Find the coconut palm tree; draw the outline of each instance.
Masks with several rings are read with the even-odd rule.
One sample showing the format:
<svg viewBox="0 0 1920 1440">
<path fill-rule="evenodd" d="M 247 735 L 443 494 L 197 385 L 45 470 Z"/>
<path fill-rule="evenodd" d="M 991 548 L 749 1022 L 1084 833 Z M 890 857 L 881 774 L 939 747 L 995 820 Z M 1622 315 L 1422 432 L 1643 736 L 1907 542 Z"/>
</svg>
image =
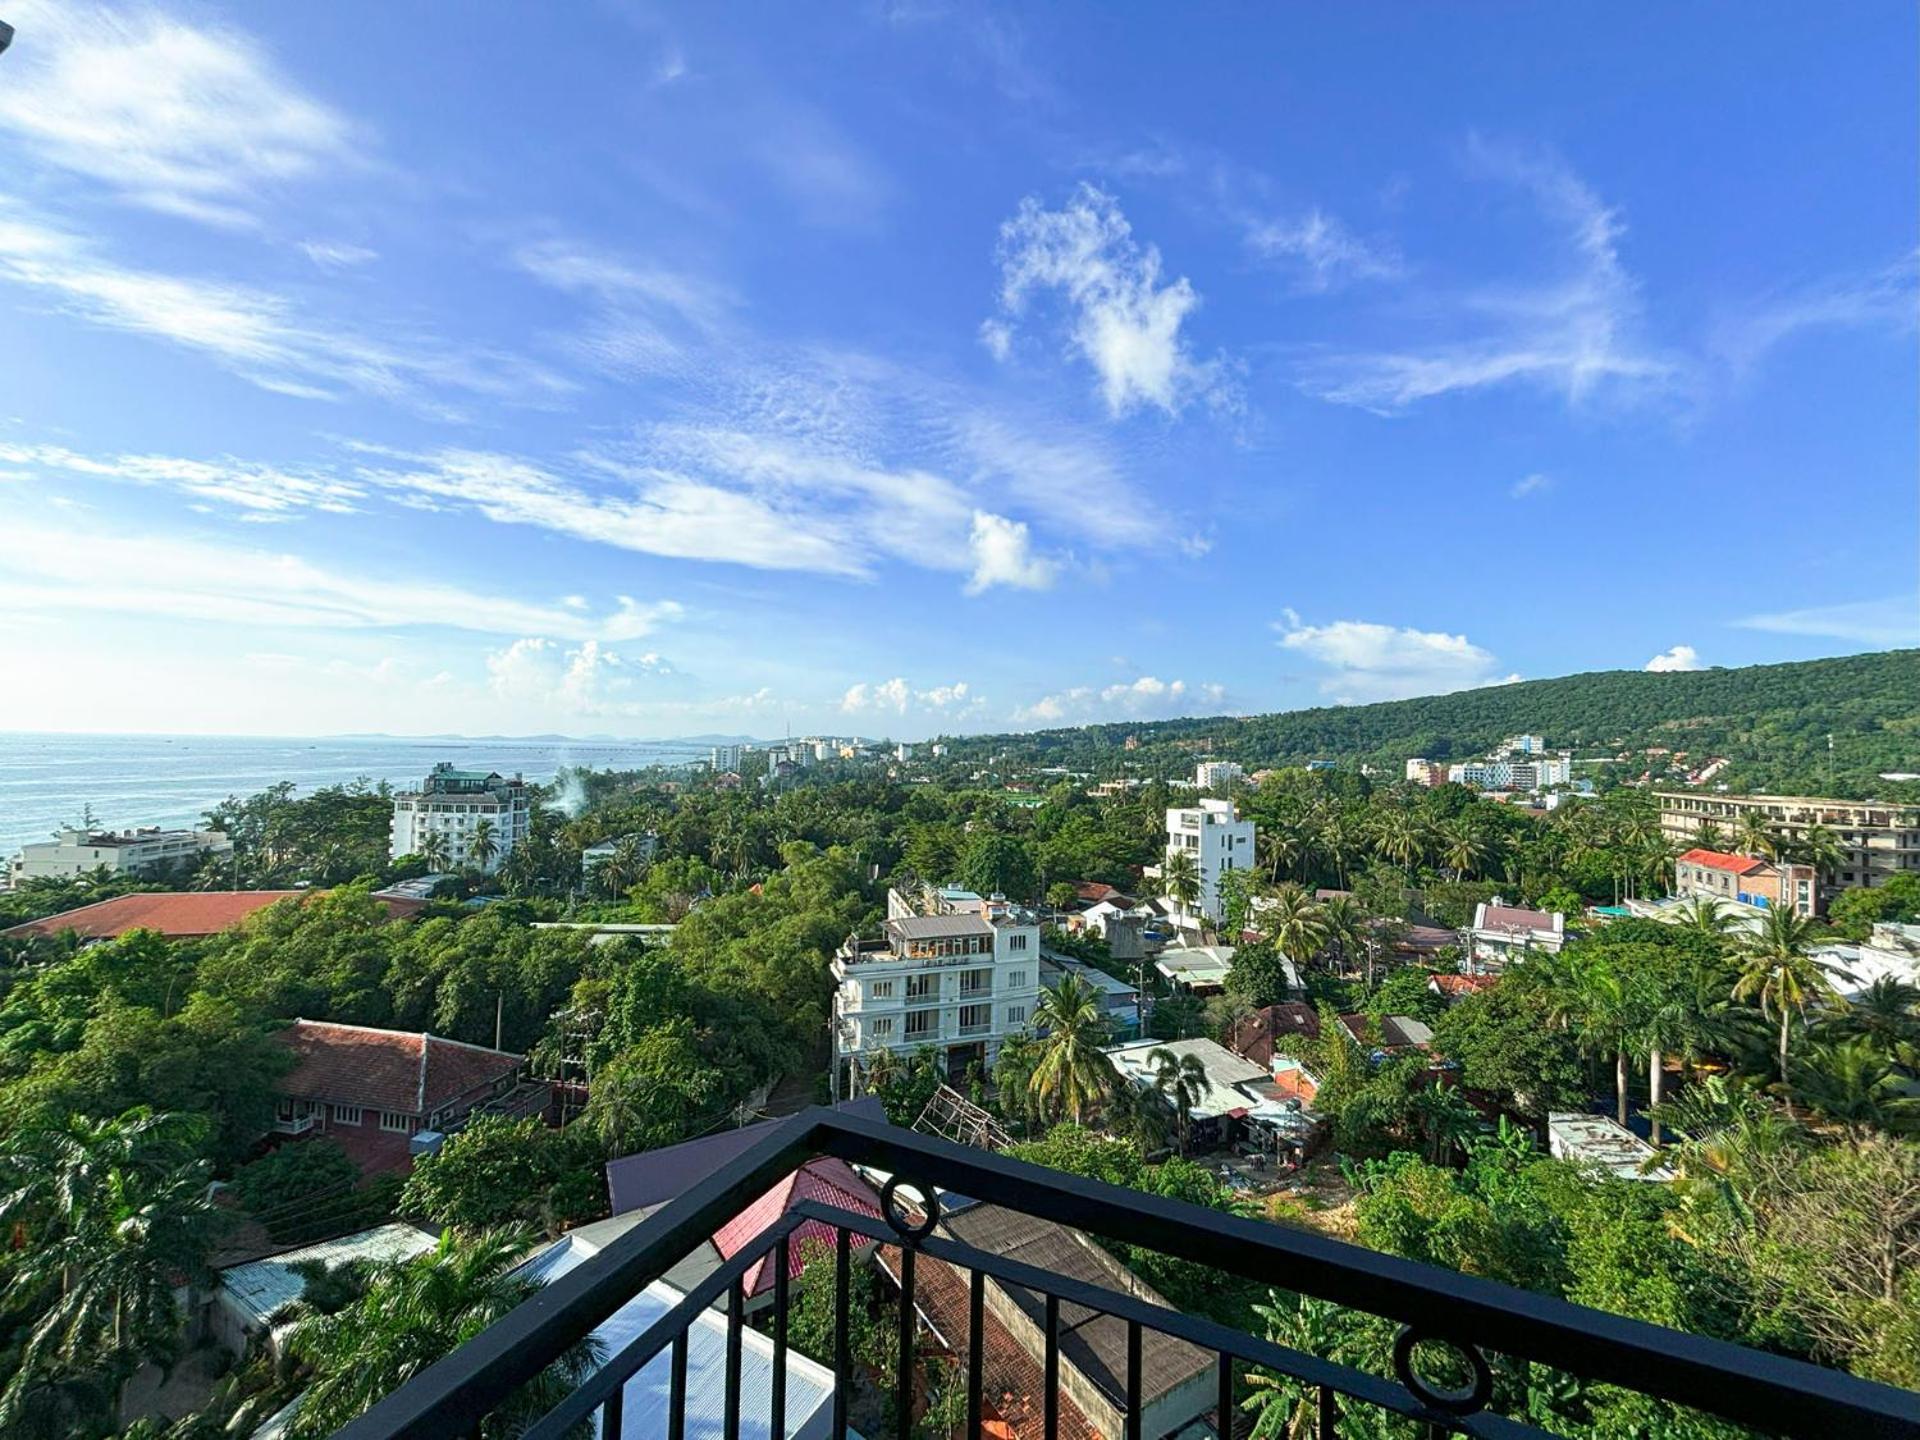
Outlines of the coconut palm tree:
<svg viewBox="0 0 1920 1440">
<path fill-rule="evenodd" d="M 1261 924 L 1277 950 L 1302 968 L 1322 951 L 1328 937 L 1322 906 L 1303 887 L 1289 882 L 1277 887 L 1261 911 Z"/>
<path fill-rule="evenodd" d="M 1682 928 L 1716 941 L 1724 940 L 1732 931 L 1736 923 L 1733 911 L 1716 898 L 1709 896 L 1694 896 L 1682 909 L 1677 924 Z"/>
<path fill-rule="evenodd" d="M 1373 827 L 1373 841 L 1376 851 L 1385 859 L 1400 866 L 1410 880 L 1414 864 L 1424 855 L 1426 847 L 1426 828 L 1419 814 L 1409 806 L 1395 805 L 1383 809 L 1375 819 Z"/>
<path fill-rule="evenodd" d="M 1755 809 L 1741 810 L 1735 825 L 1734 842 L 1740 853 L 1764 859 L 1771 859 L 1779 855 L 1780 843 L 1769 817 Z"/>
<path fill-rule="evenodd" d="M 1693 837 L 1696 847 L 1717 851 L 1725 841 L 1724 831 L 1718 821 L 1711 818 L 1703 818 L 1697 824 Z"/>
<path fill-rule="evenodd" d="M 1844 1126 L 1855 1144 L 1874 1132 L 1912 1134 L 1920 1130 L 1920 1098 L 1908 1093 L 1906 1077 L 1896 1069 L 1888 1055 L 1869 1036 L 1861 1035 L 1848 1040 L 1819 1043 L 1810 1048 L 1792 1083 L 1793 1098 L 1831 1121 Z"/>
<path fill-rule="evenodd" d="M 1029 1081 L 1029 1089 L 1043 1109 L 1065 1114 L 1079 1124 L 1088 1108 L 1110 1093 L 1115 1078 L 1111 1062 L 1100 1047 L 1107 1038 L 1107 1026 L 1095 991 L 1087 982 L 1069 973 L 1055 987 L 1043 988 L 1033 1018 L 1034 1028 L 1041 1033 L 1040 1054 Z"/>
<path fill-rule="evenodd" d="M 440 831 L 430 830 L 420 840 L 417 846 L 418 853 L 427 863 L 430 870 L 438 871 L 445 865 L 448 853 L 447 837 Z"/>
<path fill-rule="evenodd" d="M 1477 873 L 1489 854 L 1489 847 L 1483 828 L 1467 813 L 1463 813 L 1439 826 L 1435 835 L 1439 858 L 1451 870 L 1456 881 L 1464 880 L 1469 873 Z"/>
<path fill-rule="evenodd" d="M 1102 1126 L 1108 1133 L 1133 1145 L 1143 1159 L 1166 1147 L 1169 1136 L 1169 1116 L 1165 1101 L 1156 1091 L 1128 1083 L 1116 1086 L 1103 1109 Z"/>
<path fill-rule="evenodd" d="M 1825 886 L 1846 862 L 1846 851 L 1833 831 L 1824 825 L 1816 823 L 1803 830 L 1792 848 L 1794 858 L 1814 868 L 1817 886 Z"/>
<path fill-rule="evenodd" d="M 316 1315 L 300 1322 L 288 1337 L 288 1352 L 312 1369 L 313 1376 L 289 1431 L 291 1440 L 316 1440 L 331 1433 L 537 1293 L 541 1282 L 516 1271 L 532 1237 L 517 1231 L 495 1229 L 461 1243 L 448 1231 L 433 1252 L 376 1270 L 361 1299 L 331 1315 Z M 578 1342 L 493 1414 L 481 1432 L 485 1436 L 515 1435 L 583 1382 L 604 1361 L 604 1346 L 589 1337 Z"/>
<path fill-rule="evenodd" d="M 1153 1088 L 1173 1109 L 1176 1117 L 1180 1153 L 1184 1156 L 1188 1148 L 1192 1108 L 1212 1089 L 1202 1061 L 1194 1054 L 1177 1056 L 1165 1047 L 1157 1047 L 1146 1056 L 1154 1071 Z"/>
<path fill-rule="evenodd" d="M 1371 982 L 1371 951 L 1367 948 L 1370 935 L 1368 915 L 1364 907 L 1350 895 L 1336 895 L 1321 903 L 1319 909 L 1319 919 L 1324 946 L 1338 954 L 1342 977 L 1351 974 L 1351 960 L 1354 954 L 1364 952 L 1369 956 L 1369 986 Z"/>
<path fill-rule="evenodd" d="M 1581 1049 L 1592 1056 L 1613 1056 L 1617 1121 L 1624 1126 L 1628 1118 L 1628 1051 L 1637 1038 L 1635 999 L 1620 974 L 1603 960 L 1593 959 L 1574 963 L 1575 992 L 1565 1000 L 1566 1013 Z"/>
<path fill-rule="evenodd" d="M 1815 924 L 1785 905 L 1766 910 L 1760 931 L 1747 941 L 1739 977 L 1732 992 L 1735 999 L 1757 1002 L 1764 1016 L 1778 1024 L 1777 1057 L 1781 1085 L 1788 1085 L 1788 1057 L 1791 1023 L 1817 999 L 1843 1004 L 1829 977 L 1829 967 L 1809 956 Z"/>
<path fill-rule="evenodd" d="M 1920 988 L 1891 975 L 1883 975 L 1854 997 L 1846 1010 L 1831 1022 L 1831 1028 L 1843 1035 L 1868 1037 L 1884 1053 L 1909 1066 L 1920 1050 Z"/>
<path fill-rule="evenodd" d="M 1268 871 L 1270 882 L 1278 884 L 1283 870 L 1291 871 L 1301 858 L 1301 847 L 1298 834 L 1292 827 L 1284 824 L 1272 824 L 1257 831 L 1255 844 L 1257 862 Z"/>
<path fill-rule="evenodd" d="M 1198 901 L 1202 892 L 1197 860 L 1193 853 L 1183 848 L 1167 850 L 1162 869 L 1162 881 L 1166 896 L 1177 903 L 1182 920 L 1186 918 L 1189 908 Z"/>
<path fill-rule="evenodd" d="M 469 855 L 476 867 L 484 871 L 499 853 L 499 846 L 494 837 L 495 833 L 493 822 L 483 816 L 475 822 L 468 848 Z"/>
</svg>

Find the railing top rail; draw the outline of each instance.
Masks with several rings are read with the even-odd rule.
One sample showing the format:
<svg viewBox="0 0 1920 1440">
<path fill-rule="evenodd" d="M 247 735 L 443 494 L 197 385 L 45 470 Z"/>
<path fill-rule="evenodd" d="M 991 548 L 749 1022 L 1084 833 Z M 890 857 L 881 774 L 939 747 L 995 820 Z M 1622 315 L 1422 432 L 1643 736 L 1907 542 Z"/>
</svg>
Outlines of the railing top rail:
<svg viewBox="0 0 1920 1440">
<path fill-rule="evenodd" d="M 1074 1176 L 817 1106 L 794 1116 L 687 1192 L 340 1431 L 345 1440 L 401 1440 L 464 1433 L 518 1388 L 798 1164 L 823 1153 L 1048 1219 L 1105 1239 L 1136 1245 L 1399 1321 L 1424 1337 L 1475 1345 L 1690 1406 L 1772 1433 L 1920 1440 L 1920 1396 L 1818 1366 L 1632 1320 L 1330 1239 Z"/>
</svg>

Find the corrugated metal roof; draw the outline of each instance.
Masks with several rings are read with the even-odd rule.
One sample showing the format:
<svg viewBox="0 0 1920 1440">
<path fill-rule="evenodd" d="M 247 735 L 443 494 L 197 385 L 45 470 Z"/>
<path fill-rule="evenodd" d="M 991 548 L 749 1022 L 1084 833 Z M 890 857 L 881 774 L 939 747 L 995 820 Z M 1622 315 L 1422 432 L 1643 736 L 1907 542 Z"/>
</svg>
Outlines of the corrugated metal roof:
<svg viewBox="0 0 1920 1440">
<path fill-rule="evenodd" d="M 392 1223 L 229 1268 L 219 1273 L 220 1298 L 247 1316 L 249 1326 L 264 1325 L 273 1314 L 304 1295 L 305 1281 L 291 1269 L 295 1264 L 312 1261 L 332 1266 L 352 1262 L 380 1263 L 410 1259 L 436 1247 L 436 1237 L 410 1224 Z"/>
<path fill-rule="evenodd" d="M 906 916 L 886 921 L 888 929 L 905 939 L 918 940 L 994 934 L 993 926 L 981 915 L 950 914 L 952 915 Z"/>
</svg>

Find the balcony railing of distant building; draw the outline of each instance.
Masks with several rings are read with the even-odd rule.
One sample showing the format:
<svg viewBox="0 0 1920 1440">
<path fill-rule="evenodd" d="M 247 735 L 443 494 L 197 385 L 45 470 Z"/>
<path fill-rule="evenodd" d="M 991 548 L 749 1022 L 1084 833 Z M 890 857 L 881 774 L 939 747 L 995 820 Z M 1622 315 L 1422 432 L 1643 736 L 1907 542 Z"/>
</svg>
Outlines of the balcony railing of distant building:
<svg viewBox="0 0 1920 1440">
<path fill-rule="evenodd" d="M 1059 1432 L 1063 1319 L 1080 1307 L 1125 1325 L 1124 1440 L 1144 1440 L 1142 1337 L 1152 1331 L 1188 1342 L 1214 1359 L 1215 1417 L 1232 1425 L 1235 1378 L 1251 1366 L 1291 1380 L 1311 1398 L 1314 1437 L 1336 1440 L 1361 1410 L 1408 1418 L 1432 1435 L 1457 1434 L 1508 1440 L 1551 1433 L 1495 1411 L 1495 1371 L 1534 1365 L 1673 1402 L 1773 1435 L 1883 1440 L 1920 1438 L 1920 1396 L 1795 1360 L 1673 1331 L 1291 1229 L 1078 1178 L 845 1113 L 816 1109 L 798 1115 L 338 1432 L 341 1440 L 424 1440 L 478 1435 L 483 1422 L 556 1359 L 729 1221 L 742 1205 L 811 1158 L 828 1154 L 885 1174 L 882 1220 L 808 1201 L 789 1210 L 604 1362 L 595 1375 L 523 1433 L 527 1440 L 556 1440 L 597 1417 L 602 1440 L 621 1440 L 627 1383 L 660 1355 L 670 1355 L 665 1388 L 667 1440 L 686 1440 L 689 1330 L 710 1306 L 723 1304 L 727 1338 L 724 1437 L 742 1434 L 743 1277 L 765 1256 L 775 1256 L 770 1390 L 750 1421 L 755 1433 L 787 1437 L 788 1272 L 797 1229 L 812 1220 L 833 1228 L 835 1338 L 832 1436 L 846 1435 L 851 1376 L 850 1278 L 855 1252 L 875 1243 L 897 1247 L 899 1370 L 894 1386 L 894 1433 L 909 1436 L 916 1405 L 916 1258 L 929 1257 L 968 1274 L 968 1333 L 947 1337 L 965 1361 L 966 1436 L 984 1434 L 983 1319 L 988 1278 L 1044 1297 L 1041 1406 L 1046 1437 Z M 940 1191 L 1040 1217 L 1107 1241 L 1146 1248 L 1398 1322 L 1392 1379 L 953 1241 L 937 1232 Z M 1466 1383 L 1451 1389 L 1423 1372 L 1415 1352 L 1430 1345 L 1450 1351 Z"/>
</svg>

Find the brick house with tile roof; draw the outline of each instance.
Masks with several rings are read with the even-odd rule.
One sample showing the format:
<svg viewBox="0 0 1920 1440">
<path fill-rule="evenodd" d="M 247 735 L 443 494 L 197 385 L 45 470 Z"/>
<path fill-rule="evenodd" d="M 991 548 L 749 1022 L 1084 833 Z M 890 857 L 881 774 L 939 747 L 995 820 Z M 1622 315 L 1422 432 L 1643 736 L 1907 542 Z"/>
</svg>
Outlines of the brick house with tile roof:
<svg viewBox="0 0 1920 1440">
<path fill-rule="evenodd" d="M 327 1134 L 368 1166 L 362 1152 L 404 1161 L 409 1136 L 422 1131 L 443 1131 L 461 1124 L 475 1108 L 513 1092 L 525 1066 L 524 1056 L 426 1034 L 301 1019 L 273 1036 L 294 1055 L 294 1066 L 274 1084 L 278 1100 L 274 1131 L 283 1135 Z"/>
<path fill-rule="evenodd" d="M 1770 862 L 1763 859 L 1695 847 L 1675 859 L 1674 894 L 1687 898 L 1706 898 L 1767 908 L 1786 906 L 1805 916 L 1815 915 L 1818 901 L 1814 867 L 1808 865 Z"/>
</svg>

